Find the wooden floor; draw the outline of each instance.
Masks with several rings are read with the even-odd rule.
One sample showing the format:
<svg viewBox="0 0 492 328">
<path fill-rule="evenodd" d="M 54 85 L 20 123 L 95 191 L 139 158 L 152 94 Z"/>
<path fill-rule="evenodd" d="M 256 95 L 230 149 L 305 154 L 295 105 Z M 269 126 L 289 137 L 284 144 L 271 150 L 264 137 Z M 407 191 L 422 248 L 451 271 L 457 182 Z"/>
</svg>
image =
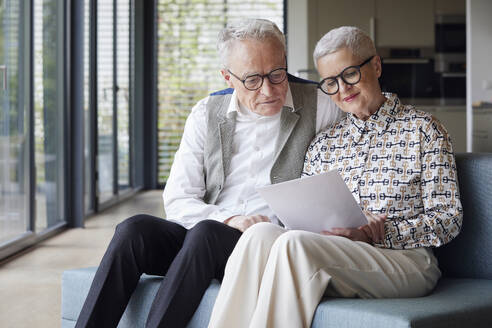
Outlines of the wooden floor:
<svg viewBox="0 0 492 328">
<path fill-rule="evenodd" d="M 4 263 L 0 267 L 0 327 L 4 328 L 11 327 L 19 328 L 28 327 L 60 327 L 61 299 L 61 277 L 64 270 L 75 268 L 91 266 L 97 266 L 113 234 L 115 226 L 124 219 L 135 214 L 142 213 L 163 217 L 162 192 L 158 190 L 139 193 L 134 197 L 99 214 L 88 219 L 84 229 L 69 229 Z"/>
</svg>

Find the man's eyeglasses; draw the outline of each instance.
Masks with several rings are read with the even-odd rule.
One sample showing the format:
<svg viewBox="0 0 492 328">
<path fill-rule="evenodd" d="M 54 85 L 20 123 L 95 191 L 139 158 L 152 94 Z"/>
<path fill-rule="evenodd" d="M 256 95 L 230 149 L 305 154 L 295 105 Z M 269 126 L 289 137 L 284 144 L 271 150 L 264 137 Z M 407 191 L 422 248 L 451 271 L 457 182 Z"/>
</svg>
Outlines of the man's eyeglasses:
<svg viewBox="0 0 492 328">
<path fill-rule="evenodd" d="M 264 78 L 267 77 L 271 84 L 280 84 L 286 79 L 287 75 L 287 68 L 278 68 L 268 73 L 263 75 L 259 74 L 248 75 L 245 79 L 242 79 L 233 73 L 228 69 L 228 72 L 237 79 L 242 82 L 245 88 L 251 91 L 254 91 L 260 88 L 263 84 Z"/>
<path fill-rule="evenodd" d="M 365 60 L 362 64 L 353 66 L 346 67 L 341 73 L 336 76 L 332 77 L 328 77 L 319 82 L 318 87 L 325 93 L 329 95 L 335 95 L 339 90 L 339 85 L 338 78 L 341 78 L 346 84 L 350 85 L 354 85 L 358 83 L 361 79 L 361 75 L 360 68 L 367 63 L 371 61 L 374 56 L 372 56 Z"/>
</svg>

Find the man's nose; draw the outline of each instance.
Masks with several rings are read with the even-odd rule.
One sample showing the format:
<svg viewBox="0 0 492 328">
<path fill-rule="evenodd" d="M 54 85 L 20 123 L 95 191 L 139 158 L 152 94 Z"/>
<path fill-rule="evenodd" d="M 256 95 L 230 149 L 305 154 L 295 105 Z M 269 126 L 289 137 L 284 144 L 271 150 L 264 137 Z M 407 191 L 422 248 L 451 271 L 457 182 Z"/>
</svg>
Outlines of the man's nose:
<svg viewBox="0 0 492 328">
<path fill-rule="evenodd" d="M 274 85 L 272 84 L 268 78 L 269 77 L 265 77 L 263 81 L 263 83 L 261 87 L 261 93 L 265 95 L 266 96 L 271 96 L 273 93 L 273 89 Z"/>
</svg>

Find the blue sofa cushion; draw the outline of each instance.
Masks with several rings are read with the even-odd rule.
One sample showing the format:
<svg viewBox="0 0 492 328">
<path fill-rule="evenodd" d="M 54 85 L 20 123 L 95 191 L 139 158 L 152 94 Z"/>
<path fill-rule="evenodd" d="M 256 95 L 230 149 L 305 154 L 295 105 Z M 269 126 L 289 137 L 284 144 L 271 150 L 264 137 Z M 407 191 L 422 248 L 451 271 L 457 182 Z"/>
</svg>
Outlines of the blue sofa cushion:
<svg viewBox="0 0 492 328">
<path fill-rule="evenodd" d="M 450 279 L 446 278 L 440 280 L 433 293 L 425 297 L 396 299 L 326 299 L 318 306 L 311 328 L 342 328 L 346 327 L 357 328 L 392 328 L 415 327 L 424 328 L 492 327 L 492 280 L 468 279 Z"/>
<path fill-rule="evenodd" d="M 62 328 L 73 328 L 75 324 L 83 305 L 96 271 L 97 267 L 86 268 L 64 271 L 62 279 Z M 136 290 L 135 290 L 119 323 L 118 327 L 122 328 L 126 327 L 131 328 L 140 327 L 144 327 L 152 302 L 161 282 L 166 277 L 146 275 L 144 274 L 141 278 Z M 210 318 L 211 313 L 220 285 L 218 281 L 214 280 L 207 290 L 196 312 L 187 327 L 206 327 Z"/>
<path fill-rule="evenodd" d="M 442 279 L 432 294 L 425 297 L 401 299 L 379 299 L 375 300 L 357 299 L 334 299 L 326 298 L 321 302 L 316 311 L 312 326 L 314 328 L 325 328 L 362 327 L 366 328 L 433 327 L 492 327 L 492 280 L 480 279 Z M 63 276 L 62 297 L 62 328 L 73 327 L 81 309 L 94 275 L 96 268 L 81 269 L 66 271 Z M 150 308 L 151 303 L 163 277 L 143 275 L 140 282 L 127 307 L 118 327 L 143 327 Z M 217 281 L 213 281 L 203 298 L 200 305 L 189 324 L 188 328 L 206 327 L 220 286 Z"/>
</svg>

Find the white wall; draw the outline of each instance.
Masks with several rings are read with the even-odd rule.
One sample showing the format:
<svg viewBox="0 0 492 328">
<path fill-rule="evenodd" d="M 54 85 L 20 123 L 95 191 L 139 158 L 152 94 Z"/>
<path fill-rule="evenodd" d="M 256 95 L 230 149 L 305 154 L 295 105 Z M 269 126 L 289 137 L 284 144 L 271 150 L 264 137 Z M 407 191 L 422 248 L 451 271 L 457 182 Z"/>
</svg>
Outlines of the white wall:
<svg viewBox="0 0 492 328">
<path fill-rule="evenodd" d="M 467 114 L 467 143 L 466 147 L 467 151 L 476 151 L 473 147 L 474 125 L 473 110 L 472 106 L 474 102 L 485 101 L 492 102 L 492 65 L 491 61 L 492 57 L 492 21 L 490 17 L 492 13 L 492 1 L 488 0 L 467 0 L 466 4 L 467 14 L 467 106 L 466 110 Z"/>
<path fill-rule="evenodd" d="M 492 1 L 488 0 L 467 0 L 469 11 L 467 15 L 468 31 L 468 42 L 469 50 L 467 58 L 467 65 L 470 71 L 468 76 L 471 80 L 471 102 L 484 101 L 492 102 Z M 490 88 L 485 90 L 484 85 L 490 83 Z"/>
<path fill-rule="evenodd" d="M 287 15 L 288 13 L 287 22 L 287 40 L 288 68 L 290 73 L 294 74 L 299 70 L 308 68 L 309 62 L 308 31 L 309 26 L 308 21 L 308 0 L 300 0 L 292 1 L 287 1 Z"/>
</svg>

